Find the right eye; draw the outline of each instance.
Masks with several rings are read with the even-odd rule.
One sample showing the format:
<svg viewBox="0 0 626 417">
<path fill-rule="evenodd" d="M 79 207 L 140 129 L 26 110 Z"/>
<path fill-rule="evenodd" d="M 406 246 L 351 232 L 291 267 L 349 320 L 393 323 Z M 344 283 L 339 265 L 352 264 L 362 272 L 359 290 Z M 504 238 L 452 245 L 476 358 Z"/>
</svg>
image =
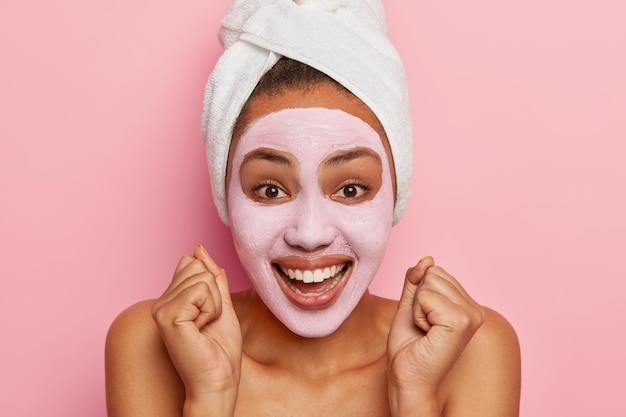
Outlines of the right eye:
<svg viewBox="0 0 626 417">
<path fill-rule="evenodd" d="M 275 200 L 285 198 L 289 195 L 280 187 L 274 184 L 264 184 L 255 188 L 254 192 L 256 196 L 262 199 L 267 200 Z"/>
</svg>

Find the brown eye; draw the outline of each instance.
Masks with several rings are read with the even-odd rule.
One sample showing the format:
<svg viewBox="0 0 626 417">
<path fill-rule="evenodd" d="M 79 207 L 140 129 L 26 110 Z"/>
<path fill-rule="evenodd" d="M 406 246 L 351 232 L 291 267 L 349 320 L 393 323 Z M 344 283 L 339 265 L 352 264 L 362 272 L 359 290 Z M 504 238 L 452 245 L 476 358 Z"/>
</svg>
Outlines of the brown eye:
<svg viewBox="0 0 626 417">
<path fill-rule="evenodd" d="M 280 191 L 277 187 L 273 186 L 267 186 L 265 189 L 265 196 L 268 198 L 277 198 L 279 195 Z"/>
<path fill-rule="evenodd" d="M 341 187 L 334 195 L 337 197 L 348 200 L 352 200 L 357 199 L 365 195 L 370 188 L 364 185 L 354 184 L 348 184 Z"/>
<path fill-rule="evenodd" d="M 273 200 L 282 198 L 287 197 L 287 193 L 279 187 L 275 185 L 270 184 L 268 185 L 261 185 L 255 190 L 255 194 L 262 199 Z"/>
<path fill-rule="evenodd" d="M 349 185 L 349 186 L 344 187 L 343 192 L 344 197 L 348 198 L 352 198 L 356 197 L 358 192 L 357 187 L 353 185 Z"/>
</svg>

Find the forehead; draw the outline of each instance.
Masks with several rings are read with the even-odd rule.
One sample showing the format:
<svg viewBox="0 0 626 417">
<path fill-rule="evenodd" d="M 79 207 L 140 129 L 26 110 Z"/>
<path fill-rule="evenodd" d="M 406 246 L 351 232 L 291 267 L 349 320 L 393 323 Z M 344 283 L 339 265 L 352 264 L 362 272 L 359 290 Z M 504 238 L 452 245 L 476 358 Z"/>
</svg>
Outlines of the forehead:
<svg viewBox="0 0 626 417">
<path fill-rule="evenodd" d="M 300 90 L 287 89 L 278 94 L 262 95 L 253 98 L 246 106 L 242 115 L 243 123 L 235 134 L 245 132 L 249 125 L 259 118 L 283 109 L 292 108 L 307 108 L 312 107 L 338 109 L 361 119 L 377 132 L 383 142 L 387 142 L 384 130 L 374 113 L 359 99 L 329 83 L 321 83 L 313 87 Z M 231 145 L 231 151 L 239 137 L 235 136 Z"/>
<path fill-rule="evenodd" d="M 368 124 L 361 119 L 343 110 L 324 107 L 307 107 L 303 108 L 286 108 L 261 116 L 250 123 L 238 141 L 262 142 L 273 144 L 277 148 L 300 146 L 307 144 L 342 147 L 370 143 L 375 144 L 377 148 L 382 148 L 382 142 L 378 133 Z"/>
<path fill-rule="evenodd" d="M 370 126 L 359 118 L 338 109 L 318 108 L 287 108 L 261 117 L 253 121 L 239 140 L 232 161 L 237 166 L 246 158 L 248 154 L 259 149 L 272 149 L 289 153 L 306 166 L 318 163 L 332 153 L 341 150 L 370 149 L 384 159 L 386 151 L 378 133 Z"/>
</svg>

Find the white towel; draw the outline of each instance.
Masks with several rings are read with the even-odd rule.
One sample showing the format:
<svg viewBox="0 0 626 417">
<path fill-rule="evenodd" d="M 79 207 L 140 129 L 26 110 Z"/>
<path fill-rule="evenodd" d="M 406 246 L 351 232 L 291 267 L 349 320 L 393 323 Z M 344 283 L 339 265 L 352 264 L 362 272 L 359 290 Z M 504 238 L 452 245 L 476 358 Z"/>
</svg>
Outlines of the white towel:
<svg viewBox="0 0 626 417">
<path fill-rule="evenodd" d="M 412 132 L 407 84 L 403 64 L 397 52 L 387 37 L 384 11 L 380 0 L 234 0 L 223 19 L 219 37 L 225 51 L 218 61 L 207 83 L 202 120 L 203 136 L 207 152 L 214 200 L 223 221 L 228 225 L 228 216 L 225 199 L 225 176 L 229 147 L 234 125 L 243 106 L 261 77 L 283 56 L 302 62 L 326 74 L 344 86 L 367 105 L 379 119 L 388 137 L 396 171 L 397 194 L 394 215 L 394 225 L 399 220 L 408 200 L 412 165 Z"/>
</svg>

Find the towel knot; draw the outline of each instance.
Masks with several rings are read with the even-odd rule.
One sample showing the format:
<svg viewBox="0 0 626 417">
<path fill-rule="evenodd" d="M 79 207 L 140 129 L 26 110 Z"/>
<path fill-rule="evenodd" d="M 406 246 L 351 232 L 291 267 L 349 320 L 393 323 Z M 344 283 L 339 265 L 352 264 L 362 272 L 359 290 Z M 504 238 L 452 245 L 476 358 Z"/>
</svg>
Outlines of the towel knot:
<svg viewBox="0 0 626 417">
<path fill-rule="evenodd" d="M 349 26 L 359 27 L 364 25 L 379 32 L 386 34 L 387 30 L 385 13 L 381 2 L 374 0 L 234 0 L 224 17 L 218 35 L 223 47 L 227 49 L 235 42 L 240 39 L 242 33 L 246 32 L 246 24 L 255 18 L 255 16 L 262 15 L 269 9 L 269 14 L 284 16 L 290 14 L 289 9 L 295 10 L 302 7 L 319 10 L 333 16 L 337 21 Z"/>
<path fill-rule="evenodd" d="M 386 21 L 384 11 L 379 2 L 352 0 L 290 0 L 297 5 L 314 7 L 329 13 L 336 14 L 344 14 L 358 17 L 362 22 L 370 24 L 386 34 Z"/>
</svg>

